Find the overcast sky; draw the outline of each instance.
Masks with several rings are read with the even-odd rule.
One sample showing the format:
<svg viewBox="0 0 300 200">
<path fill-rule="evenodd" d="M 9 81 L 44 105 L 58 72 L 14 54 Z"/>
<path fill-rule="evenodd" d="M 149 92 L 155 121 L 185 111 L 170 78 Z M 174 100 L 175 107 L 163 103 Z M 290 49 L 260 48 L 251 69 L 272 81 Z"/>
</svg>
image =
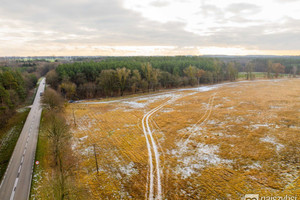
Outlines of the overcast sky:
<svg viewBox="0 0 300 200">
<path fill-rule="evenodd" d="M 300 55 L 300 0 L 225 0 L 109 0 L 0 0 L 0 56 L 71 55 L 155 55 L 198 55 L 209 54 L 246 55 L 253 54 L 292 55 Z"/>
</svg>

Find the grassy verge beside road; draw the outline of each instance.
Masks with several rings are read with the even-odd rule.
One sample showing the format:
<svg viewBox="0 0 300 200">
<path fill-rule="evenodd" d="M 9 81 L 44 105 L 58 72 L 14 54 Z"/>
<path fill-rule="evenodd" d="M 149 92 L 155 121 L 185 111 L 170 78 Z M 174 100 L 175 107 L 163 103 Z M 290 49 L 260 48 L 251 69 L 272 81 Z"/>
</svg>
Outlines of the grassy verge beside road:
<svg viewBox="0 0 300 200">
<path fill-rule="evenodd" d="M 28 108 L 23 111 L 25 112 L 19 112 L 14 115 L 8 122 L 5 127 L 3 127 L 0 131 L 0 178 L 1 180 L 5 172 L 11 156 L 14 150 L 16 144 L 18 140 L 20 134 L 22 130 L 28 114 L 30 110 Z"/>
<path fill-rule="evenodd" d="M 86 199 L 86 192 L 82 192 L 82 186 L 77 180 L 77 176 L 74 172 L 77 165 L 77 159 L 75 154 L 73 153 L 71 145 L 71 133 L 64 117 L 64 100 L 56 91 L 50 88 L 47 88 L 42 99 L 44 109 L 42 115 L 40 126 L 37 148 L 35 161 L 39 161 L 39 165 L 35 163 L 33 175 L 30 199 Z"/>
<path fill-rule="evenodd" d="M 35 160 L 39 161 L 39 165 L 34 164 L 34 169 L 33 174 L 31 191 L 30 192 L 30 199 L 37 199 L 37 197 L 41 195 L 39 190 L 38 189 L 38 185 L 42 182 L 47 180 L 43 180 L 41 175 L 45 170 L 45 166 L 47 166 L 47 157 L 48 159 L 47 153 L 49 149 L 49 145 L 47 140 L 45 128 L 44 128 L 46 124 L 45 119 L 45 111 L 43 111 L 42 114 L 38 139 L 36 154 L 36 156 Z"/>
<path fill-rule="evenodd" d="M 32 89 L 29 93 L 23 104 L 18 107 L 20 107 L 17 111 L 9 120 L 5 125 L 5 126 L 0 128 L 0 178 L 1 180 L 5 172 L 10 159 L 22 130 L 25 122 L 30 111 L 31 110 L 27 106 L 32 104 L 38 87 L 41 80 L 41 77 L 37 83 L 36 88 Z"/>
<path fill-rule="evenodd" d="M 27 97 L 27 101 L 26 101 L 28 105 L 29 105 L 33 104 L 34 98 L 36 95 L 36 93 L 41 81 L 43 78 L 42 76 L 37 82 L 36 86 L 33 90 L 32 93 L 28 99 Z"/>
</svg>

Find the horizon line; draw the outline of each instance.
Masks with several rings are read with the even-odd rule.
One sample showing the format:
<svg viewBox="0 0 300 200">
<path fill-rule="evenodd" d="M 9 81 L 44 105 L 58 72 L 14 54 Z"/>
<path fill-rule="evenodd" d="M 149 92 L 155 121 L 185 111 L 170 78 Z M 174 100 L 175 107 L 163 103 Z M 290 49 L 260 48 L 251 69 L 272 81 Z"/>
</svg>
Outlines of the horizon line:
<svg viewBox="0 0 300 200">
<path fill-rule="evenodd" d="M 268 57 L 299 57 L 300 55 L 286 55 L 266 54 L 257 54 L 241 55 L 236 54 L 238 55 L 231 54 L 233 55 L 219 54 L 213 54 L 193 55 L 187 55 L 180 54 L 176 55 L 118 55 L 120 56 L 112 55 L 61 55 L 57 56 L 53 55 L 41 56 L 36 55 L 30 56 L 0 56 L 0 58 L 28 58 L 47 57 L 57 58 L 62 57 L 175 57 L 179 56 L 192 57 L 203 57 L 207 56 L 216 57 L 263 57 L 261 56 Z"/>
</svg>

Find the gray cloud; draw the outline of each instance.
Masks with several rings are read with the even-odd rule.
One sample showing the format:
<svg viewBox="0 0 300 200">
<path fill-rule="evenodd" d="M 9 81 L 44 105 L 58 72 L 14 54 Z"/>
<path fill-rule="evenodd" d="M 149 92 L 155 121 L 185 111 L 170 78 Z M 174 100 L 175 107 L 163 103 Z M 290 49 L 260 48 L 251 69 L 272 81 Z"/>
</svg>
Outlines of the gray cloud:
<svg viewBox="0 0 300 200">
<path fill-rule="evenodd" d="M 300 0 L 275 0 L 276 2 L 283 3 L 289 3 L 300 2 Z"/>
<path fill-rule="evenodd" d="M 251 26 L 244 28 L 229 27 L 221 29 L 217 32 L 210 36 L 208 41 L 212 45 L 221 45 L 226 46 L 231 45 L 247 47 L 250 49 L 276 50 L 299 50 L 300 39 L 299 36 L 300 30 L 299 26 L 295 28 L 295 25 L 300 24 L 300 20 L 290 19 L 292 18 L 287 18 L 284 24 L 267 24 L 261 25 Z"/>
<path fill-rule="evenodd" d="M 150 3 L 151 6 L 160 7 L 164 7 L 169 5 L 170 3 L 170 2 L 158 0 L 154 1 Z"/>
<path fill-rule="evenodd" d="M 228 11 L 233 13 L 236 14 L 246 14 L 244 15 L 251 14 L 255 14 L 261 11 L 261 8 L 258 6 L 253 4 L 245 3 L 235 3 L 230 5 L 229 5 L 227 9 Z"/>
<path fill-rule="evenodd" d="M 186 24 L 182 22 L 176 22 L 160 23 L 143 18 L 141 14 L 131 10 L 123 9 L 121 0 L 110 0 L 109 3 L 104 0 L 55 0 L 51 1 L 29 0 L 23 3 L 18 0 L 4 0 L 0 8 L 0 18 L 9 22 L 0 21 L 0 35 L 2 26 L 17 31 L 15 32 L 2 33 L 2 36 L 12 38 L 17 41 L 26 40 L 25 44 L 29 46 L 42 46 L 51 47 L 51 45 L 61 45 L 63 49 L 69 45 L 76 46 L 84 45 L 91 46 L 175 46 L 179 47 L 192 46 L 242 46 L 248 48 L 290 50 L 299 50 L 300 43 L 299 38 L 300 31 L 299 29 L 300 21 L 292 18 L 287 18 L 283 24 L 268 24 L 249 26 L 246 28 L 217 26 L 208 30 L 211 34 L 207 36 L 202 36 L 186 31 Z M 204 4 L 201 7 L 199 12 L 204 16 L 213 16 L 220 25 L 226 21 L 232 21 L 238 23 L 246 23 L 251 21 L 243 15 L 256 13 L 261 11 L 258 6 L 251 4 L 240 4 L 231 4 L 225 11 L 214 5 Z M 154 1 L 151 6 L 166 6 L 167 4 L 161 3 Z M 224 12 L 230 12 L 236 15 L 230 18 L 226 18 Z M 14 47 L 10 47 L 12 52 Z"/>
<path fill-rule="evenodd" d="M 196 14 L 201 14 L 205 16 L 206 17 L 211 17 L 211 16 L 215 18 L 216 19 L 223 19 L 224 17 L 224 13 L 221 9 L 214 5 L 210 4 L 205 4 L 203 3 L 200 8 L 200 12 L 199 10 Z"/>
<path fill-rule="evenodd" d="M 145 19 L 139 14 L 123 8 L 121 2 L 111 0 L 108 4 L 105 0 L 99 1 L 89 1 L 89 3 L 72 3 L 68 1 L 61 1 L 56 5 L 56 1 L 41 4 L 41 1 L 35 0 L 30 0 L 30 6 L 22 7 L 16 3 L 18 1 L 13 1 L 6 6 L 0 8 L 1 17 L 10 16 L 10 18 L 21 21 L 23 25 L 27 24 L 27 27 L 40 32 L 47 30 L 51 30 L 58 33 L 51 35 L 52 39 L 58 38 L 54 42 L 63 43 L 93 43 L 96 45 L 190 45 L 191 41 L 182 38 L 189 38 L 194 41 L 198 38 L 195 34 L 184 31 L 184 24 L 175 22 L 162 24 Z M 37 39 L 30 42 L 49 43 L 48 37 L 43 40 L 44 35 L 40 35 Z M 71 34 L 79 35 L 80 40 L 72 39 L 66 37 Z M 87 31 L 82 28 L 90 29 L 94 31 Z M 67 39 L 62 39 L 64 36 Z"/>
</svg>

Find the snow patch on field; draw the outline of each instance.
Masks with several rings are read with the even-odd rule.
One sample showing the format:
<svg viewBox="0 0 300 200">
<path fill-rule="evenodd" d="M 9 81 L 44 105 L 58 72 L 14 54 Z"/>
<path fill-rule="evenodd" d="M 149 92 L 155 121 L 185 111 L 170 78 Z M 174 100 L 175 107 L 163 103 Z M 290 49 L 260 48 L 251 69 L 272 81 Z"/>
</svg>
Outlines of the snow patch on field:
<svg viewBox="0 0 300 200">
<path fill-rule="evenodd" d="M 257 129 L 261 127 L 267 127 L 268 128 L 274 124 L 270 124 L 266 123 L 264 124 L 257 124 L 251 125 L 251 128 Z"/>
<path fill-rule="evenodd" d="M 254 164 L 248 165 L 247 164 L 246 168 L 253 169 L 260 169 L 262 166 L 257 162 L 252 163 Z"/>
<path fill-rule="evenodd" d="M 88 147 L 85 149 L 84 149 L 81 151 L 79 152 L 83 155 L 88 155 L 93 152 L 93 148 L 94 147 L 90 146 Z"/>
<path fill-rule="evenodd" d="M 223 100 L 227 102 L 232 101 L 228 98 L 230 97 L 222 97 Z"/>
<path fill-rule="evenodd" d="M 138 170 L 135 168 L 133 167 L 135 166 L 134 162 L 130 162 L 128 165 L 122 166 L 121 165 L 120 170 L 122 173 L 127 175 L 130 176 L 133 174 L 138 174 Z"/>
<path fill-rule="evenodd" d="M 233 106 L 231 107 L 227 107 L 228 110 L 232 110 L 236 107 Z"/>
<path fill-rule="evenodd" d="M 159 111 L 165 113 L 166 113 L 174 111 L 174 109 L 170 108 L 165 108 Z"/>
<path fill-rule="evenodd" d="M 281 106 L 269 106 L 270 109 L 281 109 L 283 107 Z"/>
<path fill-rule="evenodd" d="M 208 103 L 202 103 L 202 104 L 204 108 L 205 109 L 209 109 L 210 108 L 210 104 Z"/>
<path fill-rule="evenodd" d="M 218 108 L 224 105 L 222 104 L 218 104 L 213 107 Z"/>
<path fill-rule="evenodd" d="M 92 129 L 93 126 L 99 122 L 95 119 L 87 115 L 85 115 L 80 118 L 76 119 L 76 123 L 78 125 L 76 126 L 79 130 L 84 132 Z M 76 130 L 73 131 L 76 133 Z M 70 121 L 73 120 L 72 118 Z"/>
<path fill-rule="evenodd" d="M 166 94 L 160 95 L 146 96 L 133 99 L 130 101 L 122 101 L 120 102 L 131 107 L 132 108 L 136 109 L 139 108 L 144 108 L 150 104 L 156 102 L 156 101 L 161 100 L 168 98 L 177 98 L 182 97 L 183 94 L 168 93 Z"/>
<path fill-rule="evenodd" d="M 135 124 L 126 124 L 123 126 L 127 128 L 128 127 L 133 127 L 137 125 Z"/>
<path fill-rule="evenodd" d="M 84 136 L 78 139 L 80 140 L 81 141 L 82 141 L 88 138 L 88 136 Z"/>
<path fill-rule="evenodd" d="M 187 91 L 187 90 L 199 92 L 204 92 L 213 90 L 221 87 L 225 85 L 229 85 L 231 83 L 220 83 L 222 84 L 218 84 L 207 86 L 202 86 L 194 88 L 190 88 L 180 89 L 177 91 Z"/>
<path fill-rule="evenodd" d="M 121 102 L 131 107 L 132 108 L 143 108 L 147 105 L 144 103 L 140 103 L 133 101 L 123 101 L 125 102 Z"/>
<path fill-rule="evenodd" d="M 241 123 L 245 121 L 246 120 L 242 117 L 240 116 L 239 115 L 235 121 L 235 123 Z"/>
<path fill-rule="evenodd" d="M 200 126 L 202 125 L 198 125 L 194 124 L 195 125 L 192 125 L 188 127 L 178 130 L 177 133 L 182 134 L 189 133 L 193 133 L 197 132 L 198 135 L 202 135 L 202 131 L 205 131 L 206 129 L 207 128 Z"/>
<path fill-rule="evenodd" d="M 263 138 L 260 138 L 260 141 L 270 143 L 274 145 L 275 145 L 277 151 L 279 151 L 285 146 L 283 145 L 279 143 L 278 143 L 276 138 L 269 136 L 267 136 Z"/>
<path fill-rule="evenodd" d="M 289 128 L 296 129 L 300 129 L 300 127 L 298 126 L 297 126 L 291 125 L 293 126 L 289 126 Z"/>
<path fill-rule="evenodd" d="M 215 145 L 199 143 L 196 143 L 190 140 L 189 139 L 188 143 L 193 143 L 196 147 L 192 150 L 187 146 L 183 145 L 185 141 L 178 142 L 176 145 L 177 145 L 177 149 L 174 149 L 169 153 L 174 156 L 178 159 L 178 163 L 179 163 L 174 170 L 175 175 L 176 174 L 180 174 L 183 179 L 190 177 L 192 174 L 197 173 L 197 170 L 201 169 L 209 165 L 215 165 L 223 163 L 230 163 L 233 161 L 220 158 L 217 154 L 219 151 L 219 146 Z"/>
<path fill-rule="evenodd" d="M 206 124 L 207 123 L 209 125 L 215 125 L 217 122 L 214 120 L 207 120 Z"/>
</svg>

